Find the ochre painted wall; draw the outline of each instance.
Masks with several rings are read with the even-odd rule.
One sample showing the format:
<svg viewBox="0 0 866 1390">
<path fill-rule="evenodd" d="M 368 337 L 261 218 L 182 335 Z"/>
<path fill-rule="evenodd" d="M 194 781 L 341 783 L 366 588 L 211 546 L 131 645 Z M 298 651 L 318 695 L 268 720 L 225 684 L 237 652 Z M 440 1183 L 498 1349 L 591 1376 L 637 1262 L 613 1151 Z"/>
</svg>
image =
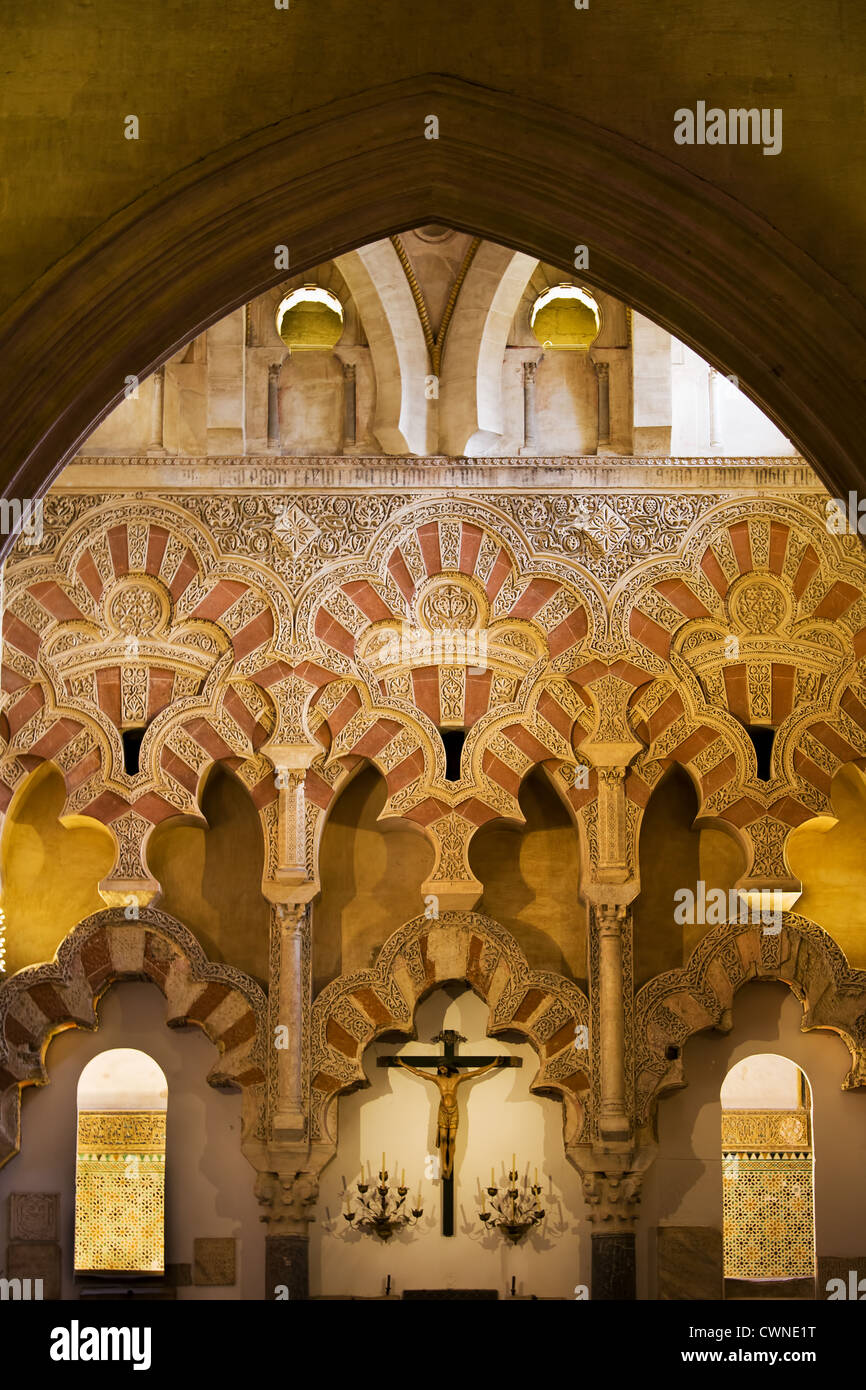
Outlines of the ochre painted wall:
<svg viewBox="0 0 866 1390">
<path fill-rule="evenodd" d="M 470 844 L 470 864 L 477 878 L 485 885 L 480 909 L 513 933 L 533 968 L 555 971 L 586 985 L 586 913 L 579 897 L 579 847 L 577 834 L 569 815 L 541 772 L 533 772 L 521 788 L 520 803 L 527 824 L 516 828 L 494 822 L 478 831 Z"/>
<path fill-rule="evenodd" d="M 237 966 L 267 986 L 268 974 L 269 908 L 261 892 L 264 853 L 259 817 L 244 787 L 226 770 L 218 766 L 211 773 L 203 793 L 202 810 L 209 828 L 167 824 L 153 832 L 148 853 L 148 867 L 164 888 L 158 906 L 192 930 L 211 959 Z"/>
<path fill-rule="evenodd" d="M 65 827 L 59 819 L 66 797 L 62 773 L 48 762 L 36 770 L 10 808 L 3 831 L 0 853 L 2 861 L 2 905 L 6 917 L 7 975 L 32 964 L 50 961 L 65 935 L 84 918 L 105 908 L 96 884 L 110 872 L 116 854 L 111 833 L 91 820 L 80 819 L 75 826 Z"/>
<path fill-rule="evenodd" d="M 674 922 L 677 890 L 687 888 L 697 895 L 697 881 L 703 878 L 708 890 L 719 887 L 727 892 L 743 872 L 743 855 L 734 839 L 721 830 L 692 830 L 698 803 L 686 771 L 675 765 L 655 790 L 644 813 L 639 845 L 641 891 L 634 905 L 634 965 L 636 989 L 658 974 L 684 965 L 707 929 L 706 925 Z"/>
<path fill-rule="evenodd" d="M 386 801 L 386 784 L 373 767 L 365 767 L 345 788 L 333 809 L 323 835 L 320 860 L 322 892 L 313 909 L 314 971 L 314 993 L 340 974 L 370 966 L 379 946 L 399 927 L 425 910 L 420 887 L 433 868 L 433 849 L 420 833 L 406 824 L 387 826 L 376 821 Z"/>
<path fill-rule="evenodd" d="M 803 882 L 803 894 L 792 910 L 816 922 L 831 934 L 855 968 L 866 967 L 866 816 L 866 778 L 856 767 L 848 766 L 838 771 L 831 788 L 833 808 L 839 821 L 829 829 L 807 823 L 793 831 L 788 842 L 788 861 L 792 871 Z"/>
</svg>

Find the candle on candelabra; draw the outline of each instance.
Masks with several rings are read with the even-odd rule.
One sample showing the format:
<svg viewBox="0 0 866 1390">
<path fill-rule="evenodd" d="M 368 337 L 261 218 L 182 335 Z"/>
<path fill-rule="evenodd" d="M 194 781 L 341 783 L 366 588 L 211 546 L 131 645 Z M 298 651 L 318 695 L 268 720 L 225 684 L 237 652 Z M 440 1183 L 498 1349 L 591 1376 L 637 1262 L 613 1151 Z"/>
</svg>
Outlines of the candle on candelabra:
<svg viewBox="0 0 866 1390">
<path fill-rule="evenodd" d="M 535 1184 L 534 1184 L 537 1188 L 538 1184 L 538 1169 L 536 1166 L 535 1171 Z"/>
<path fill-rule="evenodd" d="M 401 1174 L 401 1187 L 405 1187 L 405 1168 L 403 1168 Z"/>
<path fill-rule="evenodd" d="M 516 1173 L 516 1154 L 513 1154 L 512 1159 L 512 1171 Z"/>
<path fill-rule="evenodd" d="M 493 1166 L 491 1168 L 491 1187 L 495 1187 L 495 1170 Z"/>
<path fill-rule="evenodd" d="M 482 1188 L 482 1211 L 486 1211 L 486 1194 Z"/>
<path fill-rule="evenodd" d="M 381 1168 L 382 1176 L 384 1177 L 386 1170 L 385 1156 L 385 1152 L 383 1150 L 382 1157 L 382 1170 Z"/>
</svg>

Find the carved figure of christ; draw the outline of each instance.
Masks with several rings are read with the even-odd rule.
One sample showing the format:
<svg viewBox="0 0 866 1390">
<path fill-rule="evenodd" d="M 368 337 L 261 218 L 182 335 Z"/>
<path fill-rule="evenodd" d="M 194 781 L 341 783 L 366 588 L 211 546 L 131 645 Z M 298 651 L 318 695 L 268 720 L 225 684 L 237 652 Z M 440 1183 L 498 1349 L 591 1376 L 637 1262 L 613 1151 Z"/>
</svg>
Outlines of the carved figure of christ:
<svg viewBox="0 0 866 1390">
<path fill-rule="evenodd" d="M 453 1173 L 454 1157 L 459 1118 L 457 1088 L 463 1082 L 498 1068 L 521 1065 L 521 1059 L 508 1056 L 486 1057 L 457 1057 L 455 1043 L 466 1040 L 452 1030 L 445 1030 L 432 1040 L 444 1042 L 444 1056 L 412 1058 L 412 1064 L 400 1057 L 388 1057 L 379 1059 L 379 1065 L 388 1067 L 397 1066 L 437 1086 L 440 1096 L 438 1112 L 436 1141 L 440 1154 L 440 1175 L 442 1183 L 442 1213 L 443 1235 L 450 1236 L 454 1234 L 454 1200 Z M 434 1073 L 420 1069 L 416 1062 L 437 1068 Z M 466 1067 L 472 1068 L 466 1072 L 461 1070 Z"/>
</svg>

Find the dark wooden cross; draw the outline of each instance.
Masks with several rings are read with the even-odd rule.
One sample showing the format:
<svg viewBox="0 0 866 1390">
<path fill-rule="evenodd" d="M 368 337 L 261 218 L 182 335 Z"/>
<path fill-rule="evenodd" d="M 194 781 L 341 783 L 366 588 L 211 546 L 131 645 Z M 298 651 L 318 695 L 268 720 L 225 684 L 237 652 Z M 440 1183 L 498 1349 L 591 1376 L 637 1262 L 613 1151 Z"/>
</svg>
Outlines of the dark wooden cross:
<svg viewBox="0 0 866 1390">
<path fill-rule="evenodd" d="M 454 1148 L 458 1123 L 456 1088 L 464 1080 L 471 1079 L 472 1072 L 461 1077 L 461 1068 L 476 1069 L 475 1074 L 498 1067 L 521 1067 L 521 1059 L 509 1056 L 457 1057 L 456 1043 L 467 1040 L 454 1030 L 445 1030 L 433 1037 L 432 1042 L 443 1041 L 443 1054 L 430 1057 L 413 1057 L 404 1059 L 394 1056 L 382 1057 L 377 1064 L 381 1067 L 399 1067 L 434 1083 L 440 1091 L 440 1100 L 437 1130 L 437 1144 L 440 1155 L 440 1178 L 442 1186 L 442 1232 L 444 1236 L 454 1236 Z M 437 1068 L 432 1075 L 419 1070 L 419 1065 Z"/>
</svg>

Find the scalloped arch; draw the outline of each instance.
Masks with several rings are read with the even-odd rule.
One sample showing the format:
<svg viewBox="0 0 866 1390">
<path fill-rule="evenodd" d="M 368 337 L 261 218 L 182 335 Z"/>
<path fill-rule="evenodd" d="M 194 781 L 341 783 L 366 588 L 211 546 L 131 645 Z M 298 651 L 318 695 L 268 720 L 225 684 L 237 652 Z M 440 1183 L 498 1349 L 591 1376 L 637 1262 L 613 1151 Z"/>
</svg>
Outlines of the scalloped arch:
<svg viewBox="0 0 866 1390">
<path fill-rule="evenodd" d="M 24 969 L 0 985 L 0 1167 L 18 1152 L 20 1141 L 21 1088 L 49 1083 L 44 1055 L 53 1036 L 69 1027 L 97 1029 L 96 1003 L 111 985 L 122 980 L 151 980 L 166 997 L 168 1027 L 199 1026 L 221 1053 L 206 1077 L 212 1086 L 242 1090 L 245 1138 L 259 1129 L 262 1117 L 266 1068 L 267 999 L 260 986 L 238 969 L 210 961 L 191 932 L 175 919 L 155 909 L 142 908 L 137 921 L 127 921 L 122 911 L 106 910 L 84 919 L 62 942 L 52 962 Z"/>
<path fill-rule="evenodd" d="M 647 1127 L 653 1123 L 657 1102 L 665 1092 L 685 1086 L 682 1047 L 695 1034 L 710 1028 L 725 1029 L 737 990 L 752 980 L 777 980 L 788 985 L 804 1006 L 803 1030 L 830 1028 L 846 1042 L 853 1064 L 843 1082 L 843 1090 L 866 1085 L 866 972 L 850 968 L 842 950 L 820 926 L 799 914 L 785 912 L 780 933 L 765 932 L 760 924 L 723 924 L 704 935 L 685 966 L 657 976 L 638 992 L 635 1003 L 635 1075 L 636 1123 Z M 677 1048 L 677 1057 L 670 1061 L 666 1055 L 667 1049 Z"/>
<path fill-rule="evenodd" d="M 311 1030 L 312 1123 L 314 1139 L 336 1146 L 336 1097 L 367 1085 L 362 1060 L 366 1047 L 384 1032 L 398 1031 L 411 1036 L 417 1002 L 440 985 L 464 980 L 490 1008 L 488 1031 L 491 1036 L 516 1029 L 536 1048 L 541 1066 L 530 1088 L 537 1093 L 555 1094 L 563 1102 L 565 1145 L 575 1145 L 586 1128 L 590 1083 L 588 1054 L 575 1049 L 575 1026 L 589 1026 L 589 1000 L 578 986 L 555 973 L 532 970 L 514 938 L 496 921 L 479 913 L 450 911 L 435 922 L 421 915 L 409 921 L 383 944 L 373 968 L 344 975 L 326 986 L 313 1004 Z"/>
</svg>

